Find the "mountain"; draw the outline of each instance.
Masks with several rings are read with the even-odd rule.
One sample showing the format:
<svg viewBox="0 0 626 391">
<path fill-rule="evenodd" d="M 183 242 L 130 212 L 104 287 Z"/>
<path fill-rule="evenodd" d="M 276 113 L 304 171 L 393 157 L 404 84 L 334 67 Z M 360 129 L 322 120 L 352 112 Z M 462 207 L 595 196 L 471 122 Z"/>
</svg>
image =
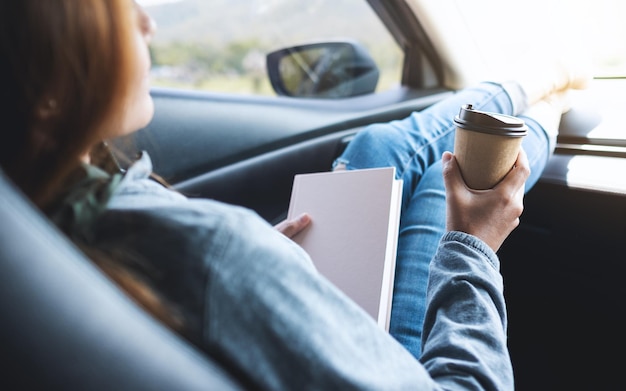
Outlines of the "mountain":
<svg viewBox="0 0 626 391">
<path fill-rule="evenodd" d="M 248 40 L 253 37 L 266 45 L 279 46 L 300 43 L 310 40 L 314 37 L 320 39 L 351 37 L 364 43 L 379 42 L 382 35 L 389 35 L 365 0 L 308 0 L 304 1 L 284 0 L 184 0 L 177 2 L 146 7 L 157 23 L 158 28 L 155 43 L 166 43 L 178 40 L 186 41 L 211 42 L 220 44 L 240 40 Z"/>
</svg>

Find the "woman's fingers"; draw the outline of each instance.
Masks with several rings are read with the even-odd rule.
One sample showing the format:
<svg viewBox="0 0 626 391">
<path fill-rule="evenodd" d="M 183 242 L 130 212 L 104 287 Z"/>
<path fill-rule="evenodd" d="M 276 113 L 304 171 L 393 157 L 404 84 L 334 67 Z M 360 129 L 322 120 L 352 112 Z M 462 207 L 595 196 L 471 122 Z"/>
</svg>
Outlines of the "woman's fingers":
<svg viewBox="0 0 626 391">
<path fill-rule="evenodd" d="M 286 219 L 279 223 L 274 226 L 279 232 L 283 233 L 286 237 L 292 238 L 301 231 L 309 225 L 311 221 L 311 218 L 308 214 L 304 213 L 293 219 Z"/>
<path fill-rule="evenodd" d="M 515 166 L 497 186 L 488 190 L 474 190 L 467 187 L 464 182 L 454 156 L 446 151 L 442 157 L 444 166 L 443 172 L 446 189 L 447 217 L 446 223 L 448 231 L 461 231 L 478 237 L 490 246 L 496 252 L 506 238 L 519 225 L 519 217 L 523 210 L 523 200 L 525 183 L 530 173 L 529 165 L 525 152 L 521 150 L 516 161 Z"/>
</svg>

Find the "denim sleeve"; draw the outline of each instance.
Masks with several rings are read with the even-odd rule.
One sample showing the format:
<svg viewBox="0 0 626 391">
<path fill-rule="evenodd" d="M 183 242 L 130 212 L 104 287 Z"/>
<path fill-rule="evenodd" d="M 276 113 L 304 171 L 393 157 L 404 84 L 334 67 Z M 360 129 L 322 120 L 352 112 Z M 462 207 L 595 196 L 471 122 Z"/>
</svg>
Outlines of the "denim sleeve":
<svg viewBox="0 0 626 391">
<path fill-rule="evenodd" d="M 205 342 L 238 362 L 243 369 L 271 390 L 506 390 L 513 389 L 512 368 L 506 344 L 506 318 L 502 279 L 498 271 L 499 261 L 488 246 L 476 238 L 459 232 L 449 233 L 443 240 L 433 263 L 425 331 L 426 339 L 423 366 L 393 338 L 376 324 L 374 320 L 317 273 L 300 247 L 244 215 L 239 216 L 245 220 L 231 220 L 232 226 L 222 226 L 223 240 L 229 250 L 228 261 L 210 266 L 210 278 L 207 287 Z"/>
<path fill-rule="evenodd" d="M 434 390 L 437 385 L 418 361 L 368 314 L 320 274 L 304 250 L 250 210 L 209 200 L 187 199 L 179 195 L 161 195 L 165 190 L 149 182 L 136 183 L 126 183 L 111 204 L 108 212 L 99 222 L 98 236 L 103 247 L 121 246 L 131 253 L 143 254 L 157 270 L 156 286 L 178 305 L 184 314 L 191 333 L 188 337 L 203 350 L 225 362 L 262 390 Z"/>
<path fill-rule="evenodd" d="M 156 285 L 188 315 L 190 329 L 196 333 L 189 338 L 202 349 L 219 357 L 262 389 L 281 390 L 376 390 L 509 389 L 511 381 L 510 365 L 504 344 L 504 306 L 497 257 L 479 240 L 463 234 L 449 234 L 442 243 L 433 265 L 424 366 L 395 339 L 376 324 L 375 320 L 318 273 L 302 248 L 276 230 L 253 211 L 209 200 L 190 199 L 165 189 L 146 179 L 133 180 L 131 174 L 110 204 L 108 212 L 99 220 L 95 235 L 103 248 L 122 247 L 130 254 L 143 254 L 154 268 Z M 468 307 L 467 313 L 448 314 L 459 306 Z M 452 280 L 460 282 L 461 289 L 452 288 Z M 481 311 L 486 314 L 479 323 Z"/>
<path fill-rule="evenodd" d="M 512 390 L 514 386 L 512 366 L 508 351 L 506 334 L 507 322 L 502 278 L 499 272 L 499 261 L 496 255 L 485 243 L 470 235 L 459 232 L 448 232 L 442 239 L 437 253 L 431 263 L 427 297 L 427 304 L 422 341 L 423 353 L 420 360 L 431 376 L 439 384 L 448 389 L 463 389 Z"/>
<path fill-rule="evenodd" d="M 206 263 L 208 279 L 206 287 L 204 345 L 229 359 L 266 389 L 277 390 L 429 390 L 438 388 L 426 371 L 403 346 L 376 324 L 375 320 L 318 273 L 304 251 L 296 244 L 268 227 L 262 222 L 244 213 L 237 216 L 230 213 L 229 220 L 223 220 L 220 232 L 223 253 L 219 255 L 220 261 Z"/>
</svg>

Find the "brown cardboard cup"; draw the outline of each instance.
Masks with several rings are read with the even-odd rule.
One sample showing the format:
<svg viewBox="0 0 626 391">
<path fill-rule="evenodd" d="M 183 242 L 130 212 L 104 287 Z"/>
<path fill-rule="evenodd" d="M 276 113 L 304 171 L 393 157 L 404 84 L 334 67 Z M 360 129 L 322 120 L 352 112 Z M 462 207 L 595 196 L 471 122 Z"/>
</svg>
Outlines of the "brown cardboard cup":
<svg viewBox="0 0 626 391">
<path fill-rule="evenodd" d="M 454 120 L 456 127 L 454 153 L 464 180 L 467 186 L 473 189 L 482 190 L 492 188 L 504 178 L 514 165 L 520 149 L 522 141 L 528 130 L 523 120 L 512 116 L 473 110 L 472 105 L 467 104 L 462 107 L 459 114 Z"/>
</svg>

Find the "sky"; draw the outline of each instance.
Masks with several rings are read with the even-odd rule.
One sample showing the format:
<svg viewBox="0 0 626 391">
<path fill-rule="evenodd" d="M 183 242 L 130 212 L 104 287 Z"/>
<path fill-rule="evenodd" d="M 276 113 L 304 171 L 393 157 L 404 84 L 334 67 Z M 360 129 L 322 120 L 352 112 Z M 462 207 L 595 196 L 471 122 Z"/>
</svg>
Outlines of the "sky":
<svg viewBox="0 0 626 391">
<path fill-rule="evenodd" d="M 141 5 L 145 7 L 155 5 L 167 3 L 172 3 L 182 1 L 184 0 L 137 0 L 137 2 Z"/>
</svg>

